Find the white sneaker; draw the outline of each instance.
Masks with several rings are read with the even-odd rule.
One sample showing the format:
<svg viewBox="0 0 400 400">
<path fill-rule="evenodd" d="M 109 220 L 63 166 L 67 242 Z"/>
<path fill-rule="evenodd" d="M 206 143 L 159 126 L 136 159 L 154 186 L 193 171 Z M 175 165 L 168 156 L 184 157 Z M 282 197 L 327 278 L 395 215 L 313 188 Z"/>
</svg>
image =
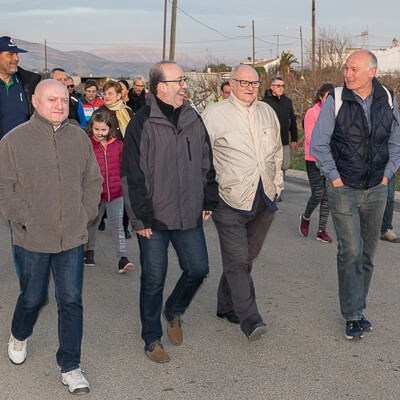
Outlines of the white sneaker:
<svg viewBox="0 0 400 400">
<path fill-rule="evenodd" d="M 71 394 L 78 394 L 90 392 L 90 388 L 88 382 L 84 376 L 81 367 L 73 370 L 66 373 L 62 373 L 62 383 L 66 386 L 68 386 L 68 389 Z"/>
<path fill-rule="evenodd" d="M 13 337 L 13 335 L 11 334 L 8 345 L 8 354 L 9 358 L 13 363 L 17 365 L 21 364 L 25 361 L 27 354 L 27 339 L 23 340 L 25 341 L 20 341 Z"/>
</svg>

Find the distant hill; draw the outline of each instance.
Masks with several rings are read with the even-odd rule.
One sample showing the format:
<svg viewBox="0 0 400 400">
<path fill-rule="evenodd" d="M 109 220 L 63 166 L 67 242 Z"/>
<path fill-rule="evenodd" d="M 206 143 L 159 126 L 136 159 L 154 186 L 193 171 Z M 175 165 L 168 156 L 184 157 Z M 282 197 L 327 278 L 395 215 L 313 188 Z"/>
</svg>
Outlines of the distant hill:
<svg viewBox="0 0 400 400">
<path fill-rule="evenodd" d="M 129 77 L 140 75 L 147 77 L 151 66 L 162 59 L 162 51 L 158 49 L 146 48 L 129 46 L 121 47 L 114 47 L 92 50 L 90 52 L 76 51 L 61 51 L 47 46 L 47 68 L 50 70 L 57 67 L 64 68 L 69 75 L 75 74 L 82 76 L 103 76 L 118 77 L 122 76 Z M 24 68 L 40 72 L 44 70 L 45 64 L 45 57 L 44 44 L 29 42 L 24 40 L 16 39 L 17 44 L 30 52 L 20 54 L 20 65 Z M 183 67 L 184 71 L 188 71 L 192 69 L 201 71 L 208 61 L 207 56 L 195 56 L 181 52 L 176 52 L 176 61 Z M 236 65 L 240 61 L 227 57 L 223 57 L 217 61 L 222 62 L 228 65 Z"/>
<path fill-rule="evenodd" d="M 136 75 L 142 75 L 147 76 L 149 70 L 154 63 L 150 62 L 119 62 L 107 60 L 87 52 L 77 51 L 73 51 L 63 52 L 47 46 L 47 67 L 49 70 L 58 67 L 65 69 L 68 74 L 74 74 L 82 76 L 102 76 L 119 77 L 121 76 L 132 77 Z M 17 39 L 16 41 L 20 47 L 29 51 L 20 55 L 20 60 L 19 64 L 25 69 L 39 71 L 43 71 L 45 66 L 45 52 L 43 44 L 35 43 Z"/>
<path fill-rule="evenodd" d="M 162 50 L 160 49 L 147 48 L 131 46 L 126 46 L 122 47 L 117 47 L 97 49 L 91 51 L 91 53 L 108 60 L 113 61 L 117 59 L 122 62 L 149 62 L 156 63 L 162 59 Z M 175 57 L 178 64 L 186 67 L 183 69 L 194 69 L 201 72 L 206 64 L 207 65 L 209 61 L 209 56 L 206 55 L 202 56 L 196 56 L 182 52 L 176 52 Z M 221 57 L 216 63 L 224 63 L 227 65 L 235 65 L 239 64 L 239 60 L 228 57 Z"/>
</svg>

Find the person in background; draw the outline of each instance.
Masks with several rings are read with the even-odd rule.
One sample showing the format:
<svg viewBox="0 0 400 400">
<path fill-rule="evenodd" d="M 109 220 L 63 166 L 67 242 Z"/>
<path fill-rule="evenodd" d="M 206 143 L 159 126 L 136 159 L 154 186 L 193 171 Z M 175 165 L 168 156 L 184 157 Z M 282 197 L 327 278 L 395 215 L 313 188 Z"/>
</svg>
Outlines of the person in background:
<svg viewBox="0 0 400 400">
<path fill-rule="evenodd" d="M 133 112 L 135 113 L 142 107 L 146 104 L 146 100 L 147 94 L 145 88 L 144 78 L 141 76 L 136 76 L 133 80 L 133 85 L 131 89 L 129 91 L 129 96 L 131 101 L 130 106 Z"/>
<path fill-rule="evenodd" d="M 68 118 L 69 118 L 71 122 L 74 121 L 79 125 L 84 115 L 82 106 L 78 99 L 76 99 L 69 93 L 69 114 Z M 64 69 L 60 68 L 55 68 L 50 71 L 50 78 L 58 81 L 67 87 L 68 78 L 67 74 Z"/>
<path fill-rule="evenodd" d="M 310 145 L 310 153 L 316 158 L 316 164 L 328 181 L 328 198 L 338 242 L 337 265 L 340 307 L 342 315 L 346 322 L 345 331 L 346 339 L 361 338 L 363 333 L 372 329 L 372 324 L 364 315 L 367 297 L 374 268 L 374 258 L 378 245 L 382 220 L 387 198 L 387 184 L 400 165 L 400 135 L 398 103 L 396 97 L 380 84 L 375 77 L 377 69 L 377 58 L 371 51 L 361 50 L 350 54 L 345 63 L 344 70 L 345 83 L 341 95 L 341 105 L 339 111 L 335 112 L 335 91 L 327 97 L 314 128 Z M 393 98 L 393 109 L 388 101 Z"/>
<path fill-rule="evenodd" d="M 119 80 L 118 83 L 120 83 L 122 90 L 121 94 L 121 98 L 125 105 L 132 109 L 133 106 L 134 108 L 134 102 L 130 99 L 129 94 L 129 90 L 130 90 L 128 82 L 125 80 Z"/>
<path fill-rule="evenodd" d="M 88 122 L 90 119 L 94 111 L 96 110 L 104 104 L 104 102 L 98 95 L 98 86 L 96 80 L 90 79 L 85 82 L 84 87 L 84 94 L 81 98 L 80 101 L 82 105 L 84 113 L 85 118 L 81 122 L 81 127 L 86 127 Z"/>
<path fill-rule="evenodd" d="M 308 236 L 309 232 L 310 217 L 315 208 L 320 204 L 319 217 L 319 224 L 316 239 L 325 243 L 332 243 L 332 238 L 327 234 L 326 229 L 329 212 L 326 183 L 326 178 L 322 175 L 320 170 L 315 166 L 315 158 L 308 152 L 313 130 L 323 104 L 329 92 L 335 89 L 331 83 L 324 83 L 318 90 L 314 102 L 314 106 L 307 111 L 304 120 L 304 126 L 305 138 L 304 145 L 305 151 L 306 169 L 311 191 L 311 196 L 308 201 L 304 212 L 300 217 L 299 233 L 303 236 Z"/>
<path fill-rule="evenodd" d="M 18 66 L 20 53 L 25 53 L 28 51 L 19 48 L 13 40 L 8 36 L 2 36 L 0 39 L 0 138 L 4 137 L 8 132 L 17 126 L 29 120 L 34 111 L 31 100 L 36 86 L 41 80 L 40 75 L 25 70 Z"/>
<path fill-rule="evenodd" d="M 65 86 L 50 78 L 38 84 L 32 97 L 35 113 L 29 121 L 15 128 L 0 141 L 0 211 L 11 222 L 17 262 L 20 269 L 20 290 L 11 325 L 11 334 L 8 345 L 8 355 L 13 364 L 23 364 L 27 356 L 27 340 L 31 335 L 44 301 L 47 296 L 50 269 L 53 275 L 57 302 L 59 347 L 57 353 L 57 362 L 61 369 L 61 380 L 72 394 L 89 392 L 89 385 L 80 368 L 81 345 L 83 329 L 82 283 L 83 279 L 83 249 L 88 237 L 87 227 L 97 216 L 98 202 L 102 188 L 102 178 L 90 141 L 81 128 L 70 124 L 68 118 L 69 94 Z"/>
<path fill-rule="evenodd" d="M 206 104 L 209 105 L 214 103 L 217 101 L 218 102 L 224 100 L 228 98 L 230 94 L 232 89 L 230 85 L 229 81 L 226 81 L 222 83 L 220 89 L 220 95 L 215 102 L 214 100 Z"/>
<path fill-rule="evenodd" d="M 122 102 L 122 87 L 120 83 L 115 81 L 109 80 L 103 85 L 104 104 L 97 110 L 100 112 L 104 112 L 109 114 L 112 126 L 113 126 L 113 133 L 117 139 L 123 142 L 124 140 L 126 128 L 129 122 L 134 115 L 131 109 Z M 126 240 L 131 238 L 131 234 L 129 230 L 129 216 L 124 208 L 123 219 L 123 223 Z"/>
<path fill-rule="evenodd" d="M 381 240 L 388 241 L 392 243 L 400 243 L 400 238 L 393 229 L 393 224 L 392 226 L 393 221 L 394 205 L 394 198 L 396 183 L 396 173 L 389 179 L 388 188 L 388 192 L 385 209 L 381 226 Z"/>
<path fill-rule="evenodd" d="M 67 76 L 67 88 L 71 96 L 73 97 L 78 101 L 82 96 L 83 95 L 75 90 L 75 85 L 72 77 L 71 76 Z"/>
<path fill-rule="evenodd" d="M 89 229 L 89 235 L 84 254 L 84 265 L 89 266 L 95 266 L 94 254 L 100 217 L 107 211 L 107 218 L 109 227 L 116 251 L 117 257 L 119 261 L 118 268 L 120 274 L 134 268 L 134 265 L 127 259 L 126 242 L 122 221 L 124 207 L 121 187 L 120 170 L 123 144 L 115 137 L 110 115 L 96 110 L 89 121 L 87 129 L 87 133 L 92 143 L 93 149 L 103 177 L 103 189 L 99 206 L 99 215 L 95 222 Z"/>
<path fill-rule="evenodd" d="M 283 159 L 282 168 L 284 175 L 290 166 L 290 148 L 296 148 L 298 136 L 298 131 L 295 114 L 293 108 L 292 100 L 284 94 L 285 86 L 283 79 L 280 77 L 273 77 L 270 82 L 270 88 L 266 90 L 264 97 L 261 101 L 265 102 L 273 108 L 277 115 L 280 125 L 280 130 L 283 152 Z M 281 195 L 276 201 L 282 201 Z M 290 141 L 289 138 L 289 131 L 290 133 Z"/>
</svg>

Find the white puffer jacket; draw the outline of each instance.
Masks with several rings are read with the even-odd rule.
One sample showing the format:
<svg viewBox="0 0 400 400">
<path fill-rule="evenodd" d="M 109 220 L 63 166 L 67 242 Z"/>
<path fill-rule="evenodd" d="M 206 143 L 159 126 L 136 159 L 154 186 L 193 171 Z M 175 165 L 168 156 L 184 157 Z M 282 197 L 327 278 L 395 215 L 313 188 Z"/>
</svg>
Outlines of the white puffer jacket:
<svg viewBox="0 0 400 400">
<path fill-rule="evenodd" d="M 247 211 L 251 210 L 260 178 L 263 184 L 264 192 L 272 200 L 283 191 L 283 173 L 281 169 L 283 155 L 280 134 L 280 127 L 278 119 L 272 108 L 264 102 L 255 101 L 251 104 L 241 101 L 231 92 L 230 97 L 223 101 L 209 105 L 202 114 L 203 119 L 210 137 L 213 151 L 213 157 L 220 197 L 233 208 Z"/>
</svg>

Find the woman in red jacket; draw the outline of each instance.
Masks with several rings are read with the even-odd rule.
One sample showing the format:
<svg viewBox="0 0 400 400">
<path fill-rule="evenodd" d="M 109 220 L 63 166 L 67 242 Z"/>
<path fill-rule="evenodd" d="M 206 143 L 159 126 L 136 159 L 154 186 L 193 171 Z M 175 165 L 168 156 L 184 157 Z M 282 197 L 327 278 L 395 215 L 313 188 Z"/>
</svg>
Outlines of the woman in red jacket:
<svg viewBox="0 0 400 400">
<path fill-rule="evenodd" d="M 96 111 L 92 116 L 89 122 L 87 132 L 91 140 L 96 158 L 98 162 L 103 179 L 103 189 L 99 206 L 99 216 L 103 216 L 105 209 L 107 212 L 108 224 L 115 247 L 119 261 L 118 267 L 120 274 L 135 267 L 127 258 L 126 243 L 122 221 L 123 209 L 123 201 L 121 185 L 120 172 L 123 144 L 114 136 L 113 127 L 109 114 Z M 85 252 L 84 265 L 89 266 L 94 266 L 94 252 L 100 218 L 98 217 L 95 224 L 89 228 L 89 238 Z"/>
</svg>

